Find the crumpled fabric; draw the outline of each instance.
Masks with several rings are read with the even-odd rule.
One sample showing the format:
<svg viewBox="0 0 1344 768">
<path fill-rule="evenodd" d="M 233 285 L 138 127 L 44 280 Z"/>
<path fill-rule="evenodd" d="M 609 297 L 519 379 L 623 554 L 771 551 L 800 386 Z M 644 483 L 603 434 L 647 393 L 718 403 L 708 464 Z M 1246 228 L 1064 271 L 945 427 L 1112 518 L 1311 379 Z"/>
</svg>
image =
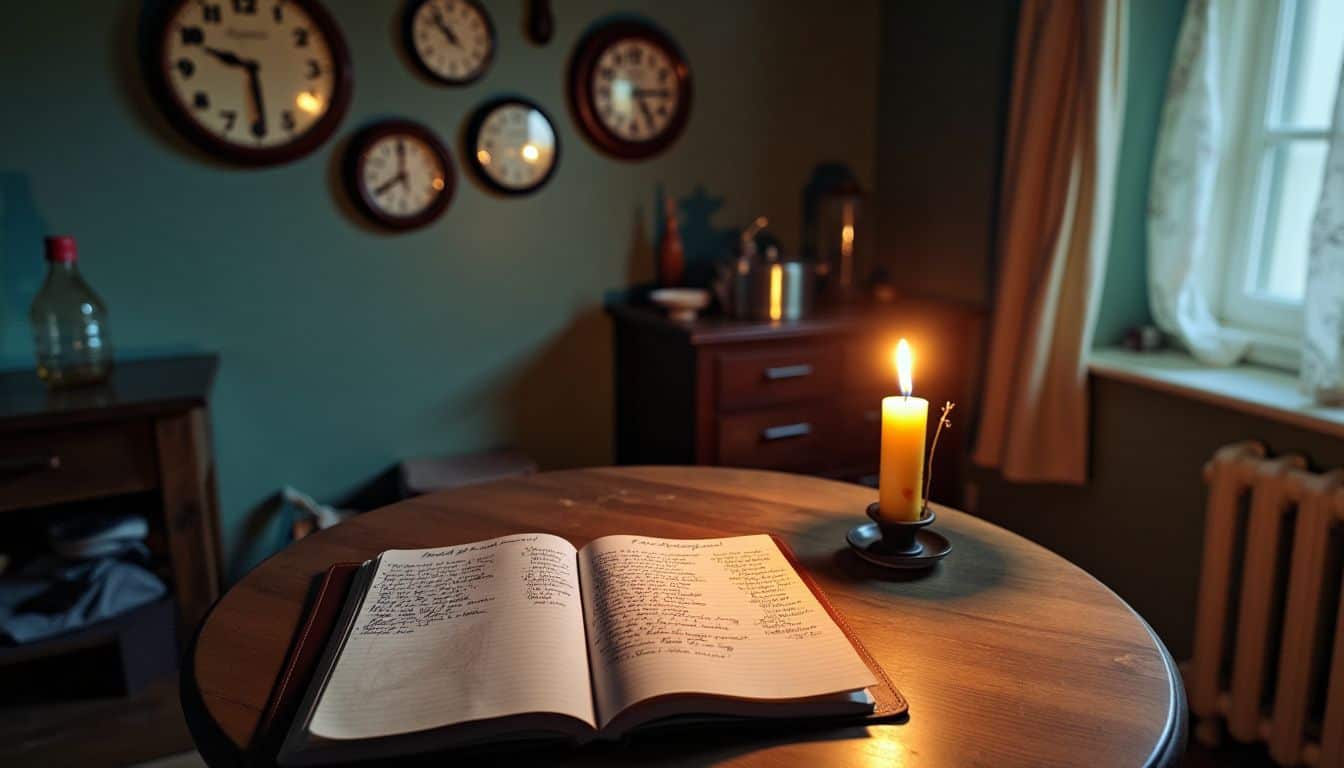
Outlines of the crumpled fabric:
<svg viewBox="0 0 1344 768">
<path fill-rule="evenodd" d="M 85 627 L 157 600 L 166 594 L 168 588 L 155 574 L 138 564 L 117 558 L 74 561 L 45 556 L 32 562 L 15 574 L 0 576 L 0 642 L 27 643 Z"/>
</svg>

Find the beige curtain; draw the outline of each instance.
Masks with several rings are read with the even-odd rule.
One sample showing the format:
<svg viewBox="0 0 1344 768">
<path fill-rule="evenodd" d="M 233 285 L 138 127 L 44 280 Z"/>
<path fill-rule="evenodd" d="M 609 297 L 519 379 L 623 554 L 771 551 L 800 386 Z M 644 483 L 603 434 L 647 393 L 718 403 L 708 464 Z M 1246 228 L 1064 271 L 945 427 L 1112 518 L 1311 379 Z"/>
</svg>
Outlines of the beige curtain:
<svg viewBox="0 0 1344 768">
<path fill-rule="evenodd" d="M 1006 479 L 1025 482 L 1084 483 L 1087 475 L 1088 418 L 1086 354 L 1090 346 L 1110 234 L 1115 169 L 1123 120 L 1126 20 L 1124 0 L 1024 0 L 1020 16 L 1001 201 L 998 280 L 979 434 L 974 456 L 977 464 L 998 469 Z"/>
</svg>

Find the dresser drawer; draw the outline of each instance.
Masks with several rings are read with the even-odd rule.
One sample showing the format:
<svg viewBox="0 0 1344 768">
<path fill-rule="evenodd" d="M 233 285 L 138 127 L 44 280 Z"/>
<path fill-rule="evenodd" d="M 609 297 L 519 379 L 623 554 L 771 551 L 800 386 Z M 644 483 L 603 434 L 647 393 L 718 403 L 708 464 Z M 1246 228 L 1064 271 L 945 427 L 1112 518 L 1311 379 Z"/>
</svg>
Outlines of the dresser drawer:
<svg viewBox="0 0 1344 768">
<path fill-rule="evenodd" d="M 720 410 L 759 407 L 816 398 L 833 392 L 840 378 L 842 352 L 838 348 L 813 345 L 781 345 L 777 348 L 722 353 L 718 360 L 718 405 Z"/>
<path fill-rule="evenodd" d="M 0 437 L 0 511 L 152 489 L 157 485 L 157 461 L 152 433 L 148 422 L 128 422 L 66 430 L 46 430 Z"/>
<path fill-rule="evenodd" d="M 721 416 L 718 423 L 718 464 L 729 466 L 822 471 L 836 464 L 832 454 L 839 435 L 839 421 L 831 406 L 818 404 L 772 408 Z"/>
</svg>

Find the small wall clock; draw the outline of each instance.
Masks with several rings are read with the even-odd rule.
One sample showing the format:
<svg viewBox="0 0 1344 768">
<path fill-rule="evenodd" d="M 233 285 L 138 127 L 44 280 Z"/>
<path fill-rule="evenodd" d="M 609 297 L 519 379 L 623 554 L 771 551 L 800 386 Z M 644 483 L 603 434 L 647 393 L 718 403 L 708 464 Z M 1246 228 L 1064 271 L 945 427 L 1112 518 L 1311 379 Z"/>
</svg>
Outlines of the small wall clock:
<svg viewBox="0 0 1344 768">
<path fill-rule="evenodd" d="M 335 22 L 316 0 L 178 0 L 169 3 L 152 28 L 153 46 L 146 66 L 150 85 L 171 122 L 186 137 L 216 157 L 233 162 L 261 165 L 288 162 L 313 150 L 330 136 L 348 108 L 352 86 L 352 73 L 347 47 Z"/>
<path fill-rule="evenodd" d="M 631 21 L 616 21 L 597 27 L 581 41 L 572 60 L 569 76 L 569 96 L 571 107 L 586 135 L 601 149 L 615 156 L 628 159 L 642 159 L 664 151 L 680 134 L 688 120 L 692 93 L 690 68 L 676 46 L 665 34 L 650 25 Z"/>
<path fill-rule="evenodd" d="M 558 164 L 560 148 L 554 126 L 548 115 L 537 105 L 525 99 L 509 97 L 487 103 L 474 114 L 465 134 L 468 164 L 485 185 L 503 194 L 518 195 L 530 193 L 540 188 L 551 178 Z"/>
<path fill-rule="evenodd" d="M 375 222 L 389 229 L 404 230 L 423 226 L 434 220 L 446 210 L 455 189 L 455 178 L 450 155 L 440 141 L 424 126 L 404 120 L 388 120 L 373 125 L 363 130 L 352 139 L 346 155 L 345 170 L 346 182 L 351 196 L 361 210 Z"/>
<path fill-rule="evenodd" d="M 473 0 L 413 0 L 407 5 L 404 27 L 406 44 L 410 57 L 426 75 L 440 82 L 452 85 L 464 85 L 479 79 L 489 69 L 496 46 L 496 34 L 489 15 L 481 5 Z"/>
</svg>

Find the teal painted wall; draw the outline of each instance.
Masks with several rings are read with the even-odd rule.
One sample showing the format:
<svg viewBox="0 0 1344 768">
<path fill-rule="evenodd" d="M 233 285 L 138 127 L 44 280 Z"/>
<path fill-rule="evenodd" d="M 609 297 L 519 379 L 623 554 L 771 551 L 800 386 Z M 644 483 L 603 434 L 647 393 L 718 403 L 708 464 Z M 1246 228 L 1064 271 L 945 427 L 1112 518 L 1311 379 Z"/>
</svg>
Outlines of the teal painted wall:
<svg viewBox="0 0 1344 768">
<path fill-rule="evenodd" d="M 824 14 L 804 2 L 616 2 L 568 0 L 556 4 L 557 32 L 549 47 L 536 48 L 522 39 L 521 2 L 485 0 L 500 35 L 497 60 L 485 79 L 464 90 L 433 86 L 412 73 L 395 48 L 401 3 L 335 0 L 326 3 L 348 36 L 355 70 L 353 107 L 333 140 L 305 159 L 280 167 L 244 171 L 214 164 L 176 137 L 148 98 L 135 57 L 139 4 L 86 1 L 81 3 L 21 3 L 10 9 L 0 30 L 0 279 L 0 359 L 28 366 L 32 350 L 24 315 L 41 278 L 41 236 L 52 231 L 77 236 L 86 274 L 110 305 L 113 339 L 132 354 L 191 348 L 219 351 L 222 361 L 213 407 L 226 543 L 236 568 L 265 554 L 279 539 L 275 521 L 250 518 L 259 503 L 286 482 L 328 501 L 340 497 L 403 457 L 516 444 L 549 468 L 610 462 L 612 413 L 609 329 L 600 309 L 605 292 L 651 275 L 649 238 L 657 189 L 682 198 L 698 185 L 724 201 L 710 222 L 720 229 L 768 213 L 787 248 L 797 244 L 801 190 L 815 164 L 844 162 L 871 184 L 876 126 L 878 9 L 876 0 L 828 5 Z M 496 199 L 464 179 L 447 214 L 429 228 L 401 236 L 373 232 L 346 214 L 334 180 L 344 139 L 376 116 L 401 116 L 424 122 L 453 142 L 473 106 L 508 91 L 540 102 L 556 120 L 563 153 L 557 176 L 539 195 L 517 200 Z M 667 30 L 687 53 L 695 76 L 694 109 L 685 134 L 667 154 L 642 164 L 622 163 L 598 154 L 577 135 L 564 101 L 564 69 L 572 45 L 593 21 L 613 11 L 643 14 Z"/>
<path fill-rule="evenodd" d="M 1171 62 L 1186 0 L 1131 0 L 1129 7 L 1128 72 L 1125 116 L 1116 185 L 1113 226 L 1104 287 L 1095 333 L 1095 345 L 1112 346 L 1119 342 L 1127 329 L 1152 322 L 1147 293 L 1147 250 L 1146 213 L 1152 161 Z"/>
</svg>

